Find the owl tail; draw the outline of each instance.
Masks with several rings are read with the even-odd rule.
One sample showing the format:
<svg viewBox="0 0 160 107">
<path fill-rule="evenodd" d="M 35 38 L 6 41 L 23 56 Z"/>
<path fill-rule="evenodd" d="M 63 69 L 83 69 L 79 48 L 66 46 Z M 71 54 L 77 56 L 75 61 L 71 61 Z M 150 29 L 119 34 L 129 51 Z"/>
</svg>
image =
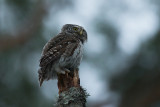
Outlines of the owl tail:
<svg viewBox="0 0 160 107">
<path fill-rule="evenodd" d="M 40 88 L 44 80 L 43 78 L 43 74 L 41 68 L 38 70 L 39 76 L 39 80 Z"/>
</svg>

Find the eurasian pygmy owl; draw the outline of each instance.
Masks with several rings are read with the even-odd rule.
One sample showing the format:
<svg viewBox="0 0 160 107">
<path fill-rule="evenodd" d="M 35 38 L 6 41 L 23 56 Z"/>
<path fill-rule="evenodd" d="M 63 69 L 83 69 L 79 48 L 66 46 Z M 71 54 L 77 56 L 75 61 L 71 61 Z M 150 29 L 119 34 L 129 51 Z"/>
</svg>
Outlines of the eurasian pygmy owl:
<svg viewBox="0 0 160 107">
<path fill-rule="evenodd" d="M 40 87 L 45 79 L 46 80 L 57 78 L 56 77 L 58 73 L 63 74 L 65 74 L 65 72 L 74 72 L 74 70 L 78 69 L 81 60 L 83 55 L 83 46 L 84 44 L 87 40 L 87 34 L 86 30 L 82 27 L 78 25 L 71 24 L 67 24 L 63 26 L 60 33 L 47 42 L 43 49 L 42 54 L 40 61 L 40 65 L 39 63 L 40 68 L 38 71 L 39 75 Z"/>
</svg>

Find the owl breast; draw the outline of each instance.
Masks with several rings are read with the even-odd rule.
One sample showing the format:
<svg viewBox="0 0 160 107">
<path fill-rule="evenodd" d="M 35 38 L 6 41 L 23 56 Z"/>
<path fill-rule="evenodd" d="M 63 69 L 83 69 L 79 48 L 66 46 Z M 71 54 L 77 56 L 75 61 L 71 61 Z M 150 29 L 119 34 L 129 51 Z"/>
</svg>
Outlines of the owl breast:
<svg viewBox="0 0 160 107">
<path fill-rule="evenodd" d="M 77 43 L 76 46 L 72 46 L 74 47 L 74 49 L 70 48 L 71 46 L 66 47 L 68 48 L 66 52 L 62 55 L 59 61 L 59 66 L 62 67 L 69 69 L 73 69 L 73 70 L 79 67 L 81 61 L 83 56 L 83 45 L 80 41 L 80 43 Z M 70 53 L 72 54 L 67 54 Z"/>
</svg>

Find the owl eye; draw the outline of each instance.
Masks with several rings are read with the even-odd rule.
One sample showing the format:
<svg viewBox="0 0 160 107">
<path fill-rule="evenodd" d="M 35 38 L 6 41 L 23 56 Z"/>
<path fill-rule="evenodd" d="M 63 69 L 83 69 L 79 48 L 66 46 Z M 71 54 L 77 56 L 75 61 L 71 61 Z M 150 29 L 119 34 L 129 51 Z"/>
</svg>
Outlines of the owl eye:
<svg viewBox="0 0 160 107">
<path fill-rule="evenodd" d="M 73 30 L 77 31 L 79 29 L 77 27 L 73 27 Z"/>
</svg>

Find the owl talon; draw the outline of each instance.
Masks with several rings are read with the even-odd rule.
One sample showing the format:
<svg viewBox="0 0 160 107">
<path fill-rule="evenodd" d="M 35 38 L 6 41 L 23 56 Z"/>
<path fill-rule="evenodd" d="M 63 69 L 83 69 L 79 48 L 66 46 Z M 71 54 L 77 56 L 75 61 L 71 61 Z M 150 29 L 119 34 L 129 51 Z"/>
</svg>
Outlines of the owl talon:
<svg viewBox="0 0 160 107">
<path fill-rule="evenodd" d="M 60 70 L 57 72 L 60 74 L 70 73 L 70 70 L 66 68 L 64 68 Z"/>
<path fill-rule="evenodd" d="M 64 68 L 64 71 L 68 73 L 70 73 L 70 70 L 66 68 Z"/>
<path fill-rule="evenodd" d="M 61 74 L 65 74 L 65 71 L 62 70 L 57 73 Z"/>
</svg>

